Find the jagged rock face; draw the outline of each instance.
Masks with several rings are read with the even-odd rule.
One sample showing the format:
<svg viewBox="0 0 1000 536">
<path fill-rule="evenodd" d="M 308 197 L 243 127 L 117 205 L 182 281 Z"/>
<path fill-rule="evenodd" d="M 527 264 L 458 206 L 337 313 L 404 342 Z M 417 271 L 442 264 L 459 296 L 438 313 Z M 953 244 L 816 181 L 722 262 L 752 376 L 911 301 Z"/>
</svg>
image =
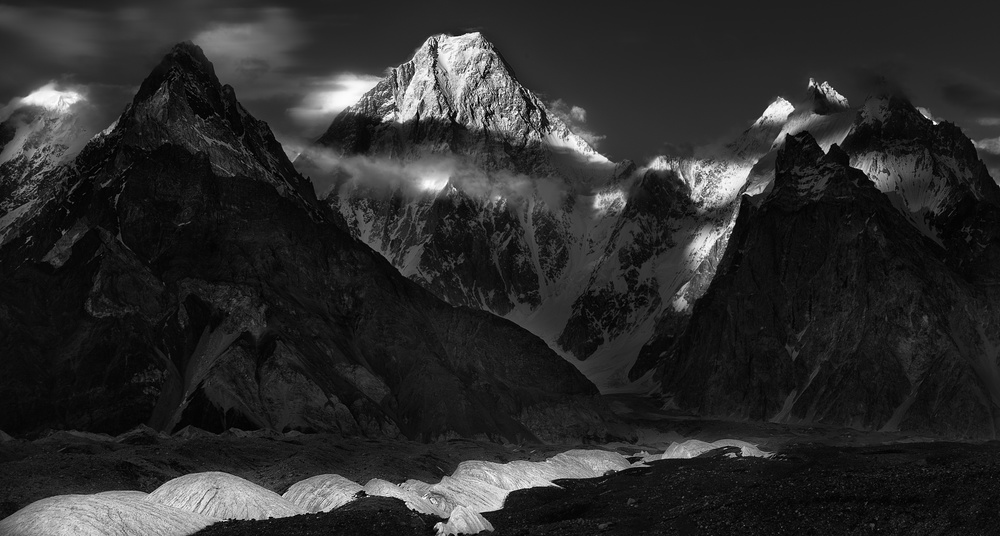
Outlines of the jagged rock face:
<svg viewBox="0 0 1000 536">
<path fill-rule="evenodd" d="M 851 165 L 865 171 L 881 191 L 887 194 L 896 208 L 927 236 L 955 254 L 968 276 L 980 280 L 996 281 L 997 237 L 995 222 L 1000 221 L 1000 189 L 979 157 L 974 145 L 955 125 L 946 122 L 936 123 L 925 117 L 905 99 L 891 95 L 878 95 L 869 99 L 859 113 L 851 132 L 844 142 L 844 148 L 851 157 Z"/>
<path fill-rule="evenodd" d="M 761 200 L 770 190 L 774 179 L 774 161 L 786 138 L 804 131 L 812 133 L 824 149 L 842 141 L 849 131 L 855 114 L 843 96 L 825 82 L 818 83 L 810 79 L 805 95 L 794 103 L 782 97 L 777 97 L 743 133 L 726 143 L 699 147 L 692 156 L 672 159 L 659 157 L 651 167 L 675 173 L 688 187 L 695 209 L 678 230 L 687 229 L 687 238 L 678 241 L 681 246 L 673 255 L 673 262 L 682 267 L 664 295 L 664 304 L 640 349 L 635 350 L 638 356 L 629 373 L 629 379 L 636 380 L 656 367 L 659 360 L 683 332 L 692 313 L 693 305 L 709 288 L 724 253 L 739 211 L 741 194 L 747 194 Z"/>
<path fill-rule="evenodd" d="M 993 435 L 1000 385 L 995 337 L 997 318 L 976 288 L 947 265 L 947 252 L 919 233 L 861 171 L 848 167 L 848 155 L 835 146 L 825 155 L 810 134 L 790 136 L 778 156 L 774 188 L 759 206 L 745 199 L 723 259 L 707 294 L 697 303 L 688 327 L 675 345 L 658 347 L 664 354 L 657 374 L 673 404 L 709 415 L 794 422 L 820 422 L 871 429 L 927 429 L 960 436 Z"/>
<path fill-rule="evenodd" d="M 199 48 L 179 44 L 151 74 L 113 130 L 90 143 L 76 159 L 66 192 L 0 251 L 0 426 L 12 432 L 61 427 L 116 432 L 143 422 L 167 431 L 190 425 L 219 432 L 230 427 L 310 430 L 431 439 L 457 435 L 515 439 L 601 433 L 600 406 L 593 398 L 596 388 L 534 336 L 508 322 L 485 313 L 450 307 L 402 276 L 383 258 L 344 232 L 291 166 L 266 126 L 244 113 L 230 90 L 220 86 Z"/>
</svg>

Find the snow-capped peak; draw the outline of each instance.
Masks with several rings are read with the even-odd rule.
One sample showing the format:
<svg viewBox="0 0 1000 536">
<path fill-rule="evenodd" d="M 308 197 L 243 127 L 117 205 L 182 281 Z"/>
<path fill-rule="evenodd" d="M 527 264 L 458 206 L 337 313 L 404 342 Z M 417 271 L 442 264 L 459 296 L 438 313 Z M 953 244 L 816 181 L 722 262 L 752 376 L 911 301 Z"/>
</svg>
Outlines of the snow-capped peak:
<svg viewBox="0 0 1000 536">
<path fill-rule="evenodd" d="M 34 91 L 20 100 L 20 105 L 34 106 L 38 106 L 55 113 L 64 113 L 68 111 L 70 107 L 78 102 L 86 100 L 84 96 L 78 92 L 71 90 L 58 90 L 54 82 L 50 82 Z"/>
<path fill-rule="evenodd" d="M 756 127 L 762 127 L 782 124 L 787 121 L 789 115 L 795 110 L 795 106 L 785 98 L 779 96 L 770 103 L 763 113 L 752 125 Z"/>
<path fill-rule="evenodd" d="M 485 169 L 511 168 L 518 173 L 552 175 L 555 167 L 566 176 L 589 175 L 580 170 L 596 164 L 606 176 L 612 164 L 571 129 L 569 124 L 517 80 L 513 71 L 496 48 L 479 32 L 454 36 L 440 34 L 429 37 L 414 53 L 410 60 L 387 71 L 387 75 L 356 103 L 339 114 L 317 143 L 347 154 L 361 153 L 398 158 L 421 158 L 427 154 L 456 154 L 470 157 Z"/>
<path fill-rule="evenodd" d="M 474 55 L 479 54 L 485 54 L 498 55 L 494 46 L 479 32 L 473 32 L 456 36 L 440 34 L 429 37 L 418 50 L 414 57 L 422 53 L 432 55 L 443 65 L 449 67 L 461 66 L 475 60 Z"/>
<path fill-rule="evenodd" d="M 817 83 L 814 78 L 810 78 L 808 83 L 807 90 L 809 97 L 813 104 L 813 109 L 815 113 L 823 115 L 849 109 L 850 107 L 848 100 L 827 82 Z"/>
</svg>

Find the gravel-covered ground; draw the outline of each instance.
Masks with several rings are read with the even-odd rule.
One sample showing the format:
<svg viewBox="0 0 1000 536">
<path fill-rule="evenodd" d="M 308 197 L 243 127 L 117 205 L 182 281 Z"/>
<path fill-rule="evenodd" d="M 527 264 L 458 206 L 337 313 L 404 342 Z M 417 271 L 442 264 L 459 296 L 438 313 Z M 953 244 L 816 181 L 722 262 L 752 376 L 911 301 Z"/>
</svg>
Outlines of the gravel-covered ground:
<svg viewBox="0 0 1000 536">
<path fill-rule="evenodd" d="M 960 443 L 928 440 L 908 434 L 866 433 L 843 429 L 710 421 L 668 416 L 640 404 L 618 409 L 639 430 L 637 442 L 620 442 L 602 446 L 629 455 L 664 447 L 664 443 L 683 437 L 711 440 L 727 437 L 755 441 L 779 453 L 774 459 L 728 458 L 720 452 L 693 460 L 665 460 L 594 479 L 558 481 L 561 486 L 518 491 L 508 497 L 504 510 L 485 514 L 499 535 L 568 534 L 791 534 L 1000 534 L 1000 442 Z M 293 483 L 316 474 L 337 473 L 362 484 L 373 477 L 399 483 L 411 477 L 432 483 L 453 472 L 462 460 L 539 461 L 571 448 L 599 448 L 595 445 L 503 445 L 462 439 L 430 444 L 405 441 L 348 439 L 325 435 L 286 437 L 210 436 L 181 439 L 141 433 L 118 439 L 60 432 L 48 437 L 0 443 L 0 519 L 41 498 L 60 494 L 123 490 L 152 491 L 166 480 L 196 471 L 226 471 L 282 494 Z M 222 522 L 205 529 L 204 534 L 431 534 L 438 519 L 413 513 L 396 499 L 369 496 L 330 513 L 263 521 Z"/>
<path fill-rule="evenodd" d="M 1000 534 L 1000 443 L 983 444 L 916 443 L 884 447 L 848 447 L 801 446 L 790 450 L 778 460 L 736 459 L 714 456 L 689 460 L 664 460 L 597 479 L 560 481 L 561 488 L 539 488 L 512 493 L 503 510 L 485 515 L 495 527 L 497 535 L 565 535 L 700 534 L 737 535 L 874 534 L 952 535 Z M 409 512 L 398 500 L 369 498 L 336 512 L 261 522 L 226 522 L 209 527 L 202 534 L 283 534 L 288 535 L 357 534 L 432 535 L 435 519 Z"/>
</svg>

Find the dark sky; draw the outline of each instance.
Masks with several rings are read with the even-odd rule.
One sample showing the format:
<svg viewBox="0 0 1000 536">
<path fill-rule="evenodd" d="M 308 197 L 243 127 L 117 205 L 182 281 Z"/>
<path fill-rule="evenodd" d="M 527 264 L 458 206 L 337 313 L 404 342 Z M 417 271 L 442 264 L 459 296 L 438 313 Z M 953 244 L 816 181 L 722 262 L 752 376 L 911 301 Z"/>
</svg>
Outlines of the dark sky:
<svg viewBox="0 0 1000 536">
<path fill-rule="evenodd" d="M 148 72 L 173 43 L 190 38 L 203 45 L 223 81 L 232 84 L 249 111 L 269 122 L 282 140 L 316 136 L 347 94 L 355 94 L 375 75 L 402 62 L 431 34 L 479 30 L 496 44 L 526 86 L 550 100 L 586 109 L 586 129 L 604 137 L 597 148 L 611 157 L 644 160 L 670 144 L 703 143 L 747 124 L 777 95 L 800 96 L 810 76 L 827 80 L 858 105 L 881 76 L 901 86 L 917 104 L 962 126 L 973 139 L 1000 138 L 1000 4 L 943 2 L 927 8 L 912 2 L 791 2 L 707 1 L 662 2 L 655 8 L 623 1 L 606 2 L 603 9 L 558 6 L 553 2 L 452 2 L 313 1 L 253 2 L 184 1 L 168 2 L 86 1 L 0 3 L 0 106 L 49 82 L 86 92 L 113 119 Z"/>
</svg>

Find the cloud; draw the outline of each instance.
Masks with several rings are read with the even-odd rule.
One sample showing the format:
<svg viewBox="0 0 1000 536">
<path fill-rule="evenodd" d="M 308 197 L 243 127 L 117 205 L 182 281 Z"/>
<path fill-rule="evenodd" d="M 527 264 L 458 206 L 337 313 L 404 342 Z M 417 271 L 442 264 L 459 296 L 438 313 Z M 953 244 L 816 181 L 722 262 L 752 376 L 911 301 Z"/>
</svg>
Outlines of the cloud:
<svg viewBox="0 0 1000 536">
<path fill-rule="evenodd" d="M 1000 137 L 996 138 L 990 138 L 978 140 L 973 142 L 981 159 L 988 169 L 989 173 L 994 180 L 1000 182 Z"/>
<path fill-rule="evenodd" d="M 175 43 L 190 39 L 201 45 L 216 64 L 220 75 L 227 82 L 257 79 L 262 73 L 287 69 L 295 63 L 295 50 L 304 40 L 304 31 L 289 9 L 269 7 L 225 7 L 216 2 L 199 0 L 181 0 L 167 3 L 148 2 L 123 6 L 86 4 L 87 7 L 74 8 L 32 5 L 26 6 L 0 5 L 0 34 L 13 37 L 6 42 L 19 45 L 0 47 L 0 60 L 16 69 L 20 79 L 45 71 L 51 79 L 53 72 L 75 72 L 86 78 L 82 81 L 120 82 L 148 69 L 150 60 L 163 54 Z"/>
<path fill-rule="evenodd" d="M 195 29 L 220 16 L 243 17 L 246 10 L 213 10 L 208 3 L 195 0 L 182 0 L 178 2 L 137 5 L 69 8 L 56 6 L 18 6 L 0 5 L 0 29 L 16 38 L 27 46 L 18 47 L 19 62 L 25 62 L 23 55 L 27 54 L 32 60 L 77 71 L 86 64 L 101 63 L 112 57 L 118 61 L 146 56 L 190 37 Z M 5 56 L 13 53 L 7 49 L 1 53 Z"/>
<path fill-rule="evenodd" d="M 265 8 L 253 12 L 251 20 L 234 22 L 216 22 L 198 33 L 192 40 L 203 49 L 206 55 L 213 63 L 220 81 L 239 88 L 240 97 L 252 100 L 264 98 L 289 91 L 295 83 L 286 74 L 296 63 L 295 52 L 303 42 L 301 29 L 289 10 L 281 8 Z"/>
<path fill-rule="evenodd" d="M 981 152 L 986 152 L 995 155 L 1000 155 L 1000 138 L 993 138 L 991 139 L 984 139 L 973 142 L 974 146 Z"/>
<path fill-rule="evenodd" d="M 688 158 L 694 156 L 695 148 L 692 143 L 688 142 L 675 143 L 671 142 L 664 142 L 661 146 L 658 156 L 659 155 L 676 158 Z"/>
<path fill-rule="evenodd" d="M 34 54 L 46 55 L 67 62 L 82 58 L 99 56 L 102 50 L 101 44 L 104 39 L 100 31 L 102 24 L 99 13 L 90 10 L 67 8 L 0 6 L 0 28 L 31 43 Z"/>
<path fill-rule="evenodd" d="M 318 134 L 327 127 L 336 115 L 359 100 L 362 96 L 379 82 L 380 78 L 372 75 L 340 73 L 328 77 L 318 78 L 307 78 L 304 82 L 306 92 L 296 106 L 288 109 L 289 116 L 311 134 Z"/>
<path fill-rule="evenodd" d="M 930 120 L 936 124 L 944 120 L 939 117 L 935 116 L 929 108 L 917 106 L 916 108 L 925 118 Z"/>
<path fill-rule="evenodd" d="M 566 185 L 560 180 L 552 177 L 532 177 L 503 170 L 485 171 L 461 156 L 449 154 L 428 154 L 419 158 L 403 161 L 398 159 L 357 155 L 345 157 L 325 148 L 310 145 L 291 148 L 290 152 L 297 155 L 296 168 L 311 179 L 318 197 L 324 198 L 336 192 L 343 193 L 354 188 L 363 188 L 366 196 L 375 197 L 393 195 L 399 191 L 412 196 L 433 195 L 448 187 L 453 187 L 467 195 L 479 199 L 508 199 L 536 196 L 548 206 L 555 208 L 563 206 L 567 193 Z"/>
<path fill-rule="evenodd" d="M 975 119 L 976 123 L 982 126 L 1000 126 L 1000 117 L 982 117 Z"/>
<path fill-rule="evenodd" d="M 86 101 L 81 88 L 65 87 L 59 87 L 55 81 L 51 81 L 22 97 L 14 97 L 6 106 L 0 107 L 0 121 L 5 120 L 15 110 L 23 106 L 37 106 L 51 110 L 66 111 L 78 102 Z"/>
<path fill-rule="evenodd" d="M 601 141 L 605 139 L 606 136 L 596 134 L 586 126 L 587 118 L 587 113 L 584 108 L 577 106 L 572 106 L 561 99 L 558 99 L 549 104 L 549 110 L 557 117 L 564 122 L 571 131 L 583 139 L 592 147 L 596 149 Z"/>
</svg>

